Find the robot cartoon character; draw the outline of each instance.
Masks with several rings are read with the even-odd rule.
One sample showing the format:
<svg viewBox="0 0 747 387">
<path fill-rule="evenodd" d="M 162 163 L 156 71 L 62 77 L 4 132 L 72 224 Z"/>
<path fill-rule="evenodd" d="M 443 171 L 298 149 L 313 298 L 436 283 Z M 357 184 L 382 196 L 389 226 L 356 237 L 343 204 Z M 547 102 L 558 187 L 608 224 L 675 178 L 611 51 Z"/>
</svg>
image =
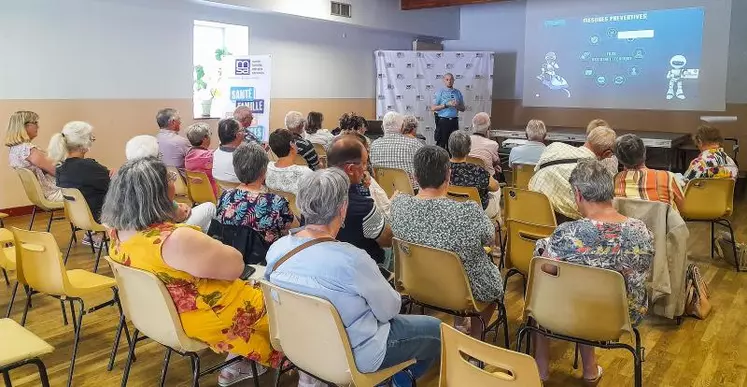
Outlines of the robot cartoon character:
<svg viewBox="0 0 747 387">
<path fill-rule="evenodd" d="M 666 96 L 667 100 L 672 100 L 675 96 L 679 99 L 682 100 L 686 99 L 683 89 L 683 79 L 686 79 L 687 71 L 685 68 L 687 61 L 686 57 L 682 55 L 675 55 L 670 60 L 670 66 L 672 67 L 667 74 L 667 78 L 669 81 L 668 91 Z M 677 86 L 676 93 L 674 87 Z"/>
<path fill-rule="evenodd" d="M 541 72 L 537 77 L 538 80 L 542 82 L 543 85 L 552 90 L 563 90 L 570 98 L 570 92 L 568 83 L 562 76 L 558 75 L 556 71 L 560 67 L 557 63 L 557 57 L 556 53 L 551 51 L 545 55 L 545 61 L 541 67 Z"/>
</svg>

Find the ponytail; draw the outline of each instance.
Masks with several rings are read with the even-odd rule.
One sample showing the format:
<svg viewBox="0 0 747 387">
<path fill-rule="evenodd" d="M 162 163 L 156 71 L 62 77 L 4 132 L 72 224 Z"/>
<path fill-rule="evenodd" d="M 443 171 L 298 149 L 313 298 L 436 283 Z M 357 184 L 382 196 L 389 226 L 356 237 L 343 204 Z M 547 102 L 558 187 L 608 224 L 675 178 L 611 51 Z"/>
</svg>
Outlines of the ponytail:
<svg viewBox="0 0 747 387">
<path fill-rule="evenodd" d="M 68 155 L 67 144 L 65 136 L 62 132 L 54 134 L 50 140 L 48 148 L 48 157 L 53 161 L 54 165 L 59 165 L 66 159 Z"/>
</svg>

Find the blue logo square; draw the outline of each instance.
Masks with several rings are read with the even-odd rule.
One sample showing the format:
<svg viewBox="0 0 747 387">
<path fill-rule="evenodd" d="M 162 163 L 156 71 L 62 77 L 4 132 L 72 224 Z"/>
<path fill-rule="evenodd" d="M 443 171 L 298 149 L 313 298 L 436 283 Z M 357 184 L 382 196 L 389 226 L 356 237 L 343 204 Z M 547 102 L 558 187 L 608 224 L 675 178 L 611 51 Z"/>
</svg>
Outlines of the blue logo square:
<svg viewBox="0 0 747 387">
<path fill-rule="evenodd" d="M 251 69 L 251 63 L 249 59 L 236 59 L 235 62 L 235 75 L 250 75 Z"/>
</svg>

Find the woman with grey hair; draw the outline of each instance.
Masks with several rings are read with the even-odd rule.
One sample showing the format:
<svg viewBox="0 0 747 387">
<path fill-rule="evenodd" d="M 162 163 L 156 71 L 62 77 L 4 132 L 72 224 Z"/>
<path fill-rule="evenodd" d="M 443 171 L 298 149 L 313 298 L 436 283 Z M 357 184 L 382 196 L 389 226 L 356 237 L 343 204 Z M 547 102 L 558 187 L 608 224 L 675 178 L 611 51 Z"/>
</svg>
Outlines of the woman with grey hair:
<svg viewBox="0 0 747 387">
<path fill-rule="evenodd" d="M 209 125 L 203 122 L 199 122 L 189 126 L 187 130 L 187 138 L 192 146 L 187 153 L 185 157 L 185 170 L 193 172 L 200 172 L 205 173 L 213 189 L 214 193 L 217 197 L 220 191 L 217 183 L 212 174 L 214 150 L 209 149 L 211 142 L 211 138 L 212 132 Z"/>
<path fill-rule="evenodd" d="M 478 158 L 482 160 L 484 165 L 490 176 L 496 176 L 502 171 L 500 163 L 499 149 L 500 147 L 497 142 L 489 138 L 488 134 L 491 124 L 490 115 L 484 112 L 477 113 L 472 121 L 472 130 L 470 155 Z"/>
<path fill-rule="evenodd" d="M 539 160 L 546 147 L 544 143 L 547 131 L 544 121 L 533 119 L 528 122 L 525 130 L 528 142 L 524 144 L 511 149 L 509 157 L 509 167 L 513 167 L 514 164 L 524 164 L 535 165 Z"/>
<path fill-rule="evenodd" d="M 614 192 L 612 177 L 601 162 L 591 159 L 580 160 L 571 174 L 570 181 L 578 208 L 584 219 L 563 223 L 558 226 L 550 237 L 538 241 L 534 255 L 579 264 L 619 271 L 625 280 L 631 322 L 635 325 L 642 321 L 647 312 L 648 302 L 645 285 L 649 274 L 654 253 L 653 236 L 642 221 L 624 216 L 617 212 L 612 203 Z M 596 383 L 602 375 L 602 368 L 597 365 L 593 347 L 579 345 L 583 364 L 583 378 L 590 383 Z M 549 375 L 549 340 L 544 336 L 535 334 L 535 356 L 542 379 L 546 381 Z"/>
<path fill-rule="evenodd" d="M 290 234 L 277 241 L 268 251 L 265 278 L 274 284 L 287 289 L 327 299 L 336 307 L 349 337 L 358 369 L 366 373 L 374 372 L 413 358 L 418 362 L 409 369 L 415 378 L 421 377 L 440 356 L 440 320 L 430 316 L 400 315 L 401 300 L 399 295 L 382 276 L 375 262 L 365 251 L 347 243 L 334 240 L 344 222 L 348 206 L 349 177 L 339 168 L 329 168 L 312 173 L 300 182 L 297 204 L 306 222 L 305 228 L 291 230 Z M 398 386 L 410 386 L 410 380 L 403 372 L 394 377 L 394 384 Z M 298 386 L 321 385 L 302 372 Z"/>
<path fill-rule="evenodd" d="M 471 140 L 469 134 L 461 129 L 452 133 L 448 142 L 449 151 L 451 154 L 451 177 L 450 184 L 456 186 L 476 188 L 480 196 L 482 207 L 488 217 L 496 223 L 500 222 L 500 187 L 498 182 L 482 167 L 472 163 L 468 163 L 466 159 L 471 147 Z"/>
<path fill-rule="evenodd" d="M 271 244 L 281 237 L 293 226 L 298 224 L 287 200 L 281 196 L 271 193 L 267 193 L 264 187 L 269 159 L 267 154 L 262 147 L 254 143 L 244 144 L 239 146 L 233 154 L 233 163 L 236 174 L 241 183 L 237 188 L 224 191 L 218 202 L 216 220 L 224 225 L 249 227 L 260 235 L 267 245 Z"/>
<path fill-rule="evenodd" d="M 238 356 L 250 357 L 257 362 L 277 368 L 281 355 L 270 346 L 268 322 L 261 291 L 244 280 L 250 274 L 239 251 L 207 236 L 191 226 L 173 223 L 176 213 L 173 201 L 175 194 L 174 182 L 177 176 L 168 173 L 165 165 L 156 158 L 150 157 L 127 161 L 114 177 L 103 208 L 102 220 L 108 227 L 111 240 L 110 255 L 112 259 L 122 264 L 155 274 L 166 285 L 187 336 L 205 343 L 218 353 L 229 353 L 229 359 Z M 219 385 L 226 386 L 254 376 L 248 358 L 221 370 Z"/>
</svg>

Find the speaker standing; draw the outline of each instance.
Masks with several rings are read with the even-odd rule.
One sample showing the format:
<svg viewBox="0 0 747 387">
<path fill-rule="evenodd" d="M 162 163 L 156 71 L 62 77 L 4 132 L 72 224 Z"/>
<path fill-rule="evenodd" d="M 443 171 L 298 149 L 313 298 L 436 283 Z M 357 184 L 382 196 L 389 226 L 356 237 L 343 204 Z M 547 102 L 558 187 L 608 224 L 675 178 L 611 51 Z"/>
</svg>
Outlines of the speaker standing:
<svg viewBox="0 0 747 387">
<path fill-rule="evenodd" d="M 465 111 L 464 99 L 462 93 L 457 89 L 453 87 L 454 83 L 454 76 L 450 73 L 446 73 L 443 78 L 444 83 L 446 87 L 441 89 L 434 94 L 433 103 L 431 109 L 437 116 L 436 129 L 434 138 L 438 146 L 447 149 L 448 147 L 448 141 L 450 134 L 459 129 L 458 118 L 458 113 Z"/>
</svg>

